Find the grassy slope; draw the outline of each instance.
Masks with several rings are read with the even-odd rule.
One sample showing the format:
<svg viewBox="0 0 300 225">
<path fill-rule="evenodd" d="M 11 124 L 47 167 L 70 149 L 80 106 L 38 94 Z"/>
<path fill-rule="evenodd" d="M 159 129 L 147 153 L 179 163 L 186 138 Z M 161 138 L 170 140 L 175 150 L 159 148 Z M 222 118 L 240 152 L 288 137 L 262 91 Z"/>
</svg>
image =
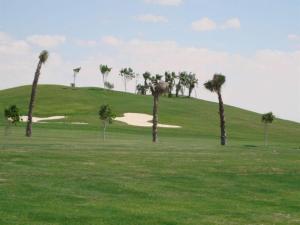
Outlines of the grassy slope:
<svg viewBox="0 0 300 225">
<path fill-rule="evenodd" d="M 104 103 L 109 103 L 120 117 L 125 112 L 138 112 L 151 114 L 152 110 L 152 96 L 140 96 L 119 92 L 107 91 L 96 88 L 83 88 L 74 90 L 69 87 L 44 85 L 39 87 L 36 108 L 34 114 L 36 116 L 68 115 L 69 121 L 86 122 L 90 123 L 90 126 L 99 127 L 99 122 L 97 114 L 100 105 Z M 160 99 L 160 110 L 159 117 L 161 123 L 168 123 L 182 126 L 182 129 L 160 129 L 162 134 L 179 136 L 209 137 L 216 138 L 219 136 L 219 120 L 217 112 L 218 108 L 217 104 L 201 100 L 182 98 L 167 98 L 165 97 Z M 227 131 L 229 140 L 233 139 L 254 140 L 263 140 L 263 127 L 260 120 L 260 115 L 255 113 L 228 106 L 225 109 L 227 124 Z M 300 132 L 300 124 L 281 120 L 277 120 L 271 125 L 270 134 L 271 141 L 275 141 L 279 143 L 299 143 L 298 136 Z M 28 97 L 30 94 L 30 87 L 26 86 L 7 90 L 0 91 L 0 109 L 1 111 L 10 104 L 16 104 L 22 109 L 22 114 L 26 115 L 28 102 Z M 125 130 L 132 133 L 144 133 L 149 132 L 149 129 L 129 127 L 121 123 L 117 123 L 110 129 L 117 130 Z"/>
<path fill-rule="evenodd" d="M 71 121 L 90 122 L 89 126 L 80 126 L 61 124 L 42 124 L 34 126 L 34 136 L 30 139 L 24 137 L 24 124 L 12 129 L 10 135 L 5 137 L 0 132 L 0 224 L 69 225 L 133 225 L 137 224 L 148 225 L 190 225 L 209 224 L 222 225 L 261 224 L 292 225 L 300 223 L 300 172 L 299 165 L 300 159 L 299 124 L 278 120 L 271 126 L 271 146 L 262 147 L 262 128 L 259 115 L 232 107 L 225 107 L 230 141 L 228 146 L 222 148 L 218 143 L 218 125 L 217 104 L 190 99 L 160 99 L 160 122 L 183 125 L 183 129 L 160 129 L 160 143 L 155 145 L 150 142 L 150 129 L 129 127 L 121 123 L 115 123 L 109 129 L 109 138 L 105 143 L 99 138 L 97 112 L 99 105 L 105 102 L 110 103 L 120 115 L 124 112 L 151 112 L 151 97 L 139 96 L 88 88 L 73 90 L 59 86 L 40 86 L 35 116 L 62 115 L 66 113 Z M 28 87 L 0 91 L 0 110 L 11 103 L 17 104 L 25 114 L 27 106 Z"/>
</svg>

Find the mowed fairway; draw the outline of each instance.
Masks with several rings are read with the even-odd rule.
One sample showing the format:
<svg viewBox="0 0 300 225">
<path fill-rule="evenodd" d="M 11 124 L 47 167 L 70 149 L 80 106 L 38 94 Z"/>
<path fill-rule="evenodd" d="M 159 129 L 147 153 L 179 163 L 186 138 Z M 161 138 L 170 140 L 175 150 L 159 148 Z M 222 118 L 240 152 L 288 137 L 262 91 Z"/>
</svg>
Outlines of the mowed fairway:
<svg viewBox="0 0 300 225">
<path fill-rule="evenodd" d="M 8 136 L 3 136 L 4 125 L 0 123 L 0 224 L 69 225 L 77 224 L 84 225 L 177 225 L 222 224 L 226 225 L 257 224 L 289 224 L 293 225 L 300 224 L 300 124 L 280 120 L 276 120 L 270 129 L 270 143 L 268 147 L 263 146 L 263 128 L 258 114 L 227 106 L 225 110 L 228 126 L 229 145 L 225 147 L 219 146 L 219 134 L 217 104 L 193 99 L 175 99 L 162 98 L 160 102 L 160 122 L 183 126 L 183 129 L 159 129 L 159 143 L 151 144 L 151 128 L 136 128 L 117 122 L 108 128 L 107 140 L 103 142 L 101 138 L 100 123 L 97 117 L 97 111 L 101 103 L 110 103 L 120 116 L 125 112 L 151 113 L 152 98 L 96 89 L 81 89 L 73 90 L 60 86 L 40 86 L 35 116 L 50 116 L 67 114 L 68 118 L 63 123 L 33 124 L 33 138 L 25 138 L 25 125 L 21 124 L 12 128 Z M 27 109 L 29 87 L 0 91 L 0 107 L 1 111 L 10 104 L 17 104 L 21 109 L 23 115 Z M 70 125 L 69 121 L 88 122 L 90 125 Z"/>
</svg>

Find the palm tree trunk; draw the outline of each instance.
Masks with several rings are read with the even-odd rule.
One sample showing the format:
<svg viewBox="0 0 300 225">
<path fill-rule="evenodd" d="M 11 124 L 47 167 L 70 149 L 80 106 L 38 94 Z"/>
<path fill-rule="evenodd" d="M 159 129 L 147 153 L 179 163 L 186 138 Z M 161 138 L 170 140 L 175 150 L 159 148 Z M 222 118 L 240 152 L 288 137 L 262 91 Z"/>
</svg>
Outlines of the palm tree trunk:
<svg viewBox="0 0 300 225">
<path fill-rule="evenodd" d="M 74 72 L 73 80 L 74 88 L 76 87 L 76 83 L 75 85 L 76 79 L 76 72 Z"/>
<path fill-rule="evenodd" d="M 158 116 L 158 103 L 159 97 L 157 93 L 154 93 L 153 96 L 154 101 L 153 104 L 153 118 L 152 135 L 152 140 L 154 143 L 157 142 L 157 132 Z"/>
<path fill-rule="evenodd" d="M 264 138 L 265 146 L 269 145 L 268 144 L 268 125 L 269 124 L 265 123 L 264 128 Z"/>
<path fill-rule="evenodd" d="M 188 97 L 191 97 L 191 95 L 193 88 L 189 88 L 189 92 Z"/>
<path fill-rule="evenodd" d="M 38 81 L 40 74 L 41 67 L 43 62 L 39 61 L 35 74 L 34 80 L 32 86 L 31 98 L 30 99 L 28 115 L 28 119 L 26 131 L 26 135 L 27 137 L 31 137 L 32 133 L 32 115 L 35 102 L 36 93 Z"/>
<path fill-rule="evenodd" d="M 180 96 L 179 95 L 179 92 L 181 88 L 181 84 L 179 82 L 176 86 L 176 97 Z"/>
<path fill-rule="evenodd" d="M 103 141 L 107 140 L 106 139 L 106 121 L 104 121 L 103 124 L 104 128 L 103 126 Z"/>
<path fill-rule="evenodd" d="M 125 76 L 124 78 L 124 82 L 125 92 L 127 92 L 127 87 L 126 86 L 127 84 Z"/>
<path fill-rule="evenodd" d="M 225 124 L 224 107 L 222 98 L 220 90 L 218 93 L 217 91 L 219 103 L 219 112 L 220 120 L 221 136 L 221 145 L 226 145 L 226 137 Z"/>
<path fill-rule="evenodd" d="M 103 82 L 103 88 L 105 88 L 105 76 L 106 75 L 102 74 Z"/>
</svg>

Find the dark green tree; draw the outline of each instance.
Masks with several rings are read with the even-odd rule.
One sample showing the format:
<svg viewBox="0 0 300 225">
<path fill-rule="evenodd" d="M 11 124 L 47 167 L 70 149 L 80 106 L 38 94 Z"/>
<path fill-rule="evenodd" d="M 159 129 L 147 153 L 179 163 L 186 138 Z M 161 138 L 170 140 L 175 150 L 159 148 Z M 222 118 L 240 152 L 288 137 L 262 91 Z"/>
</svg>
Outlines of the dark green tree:
<svg viewBox="0 0 300 225">
<path fill-rule="evenodd" d="M 273 113 L 272 112 L 268 112 L 270 113 L 263 114 L 261 120 L 264 124 L 264 138 L 265 146 L 269 145 L 268 144 L 268 124 L 270 124 L 274 121 L 275 117 Z"/>
<path fill-rule="evenodd" d="M 113 122 L 113 120 L 116 116 L 114 112 L 113 112 L 111 108 L 108 104 L 104 104 L 100 106 L 99 115 L 100 120 L 102 121 L 103 127 L 103 140 L 107 139 L 106 138 L 106 130 L 107 126 Z"/>
<path fill-rule="evenodd" d="M 205 88 L 212 92 L 213 92 L 217 93 L 219 102 L 219 113 L 220 119 L 221 137 L 221 145 L 226 145 L 226 136 L 225 123 L 224 106 L 222 98 L 221 91 L 222 86 L 225 82 L 226 79 L 224 75 L 220 74 L 215 74 L 212 80 L 208 81 L 204 84 Z"/>
</svg>

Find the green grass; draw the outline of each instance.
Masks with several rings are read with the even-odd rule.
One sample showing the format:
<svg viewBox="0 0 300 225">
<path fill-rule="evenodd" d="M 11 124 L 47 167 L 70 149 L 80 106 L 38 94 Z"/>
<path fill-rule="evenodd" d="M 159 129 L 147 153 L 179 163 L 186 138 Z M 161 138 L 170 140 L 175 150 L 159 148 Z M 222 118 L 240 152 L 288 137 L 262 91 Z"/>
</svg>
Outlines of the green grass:
<svg viewBox="0 0 300 225">
<path fill-rule="evenodd" d="M 159 144 L 151 144 L 151 128 L 135 128 L 116 122 L 108 128 L 108 140 L 104 143 L 101 138 L 100 123 L 97 117 L 98 108 L 103 103 L 109 103 L 119 115 L 125 112 L 138 112 L 151 113 L 152 96 L 139 96 L 117 92 L 112 92 L 94 88 L 85 88 L 73 90 L 62 86 L 39 86 L 35 116 L 68 115 L 67 121 L 89 122 L 89 125 L 71 125 L 67 123 L 35 124 L 32 138 L 25 138 L 25 123 L 12 128 L 9 137 L 0 132 L 0 224 L 67 225 L 155 225 L 204 225 L 279 224 L 300 224 L 300 139 L 300 124 L 277 119 L 270 127 L 270 146 L 263 147 L 263 127 L 258 114 L 228 106 L 225 109 L 228 130 L 229 144 L 225 147 L 219 146 L 219 136 L 217 104 L 199 100 L 182 98 L 176 99 L 160 98 L 160 122 L 181 125 L 183 129 L 159 129 Z M 29 86 L 0 91 L 0 110 L 11 104 L 16 104 L 22 109 L 22 115 L 26 113 L 30 89 Z M 4 129 L 1 122 L 0 129 Z"/>
</svg>

